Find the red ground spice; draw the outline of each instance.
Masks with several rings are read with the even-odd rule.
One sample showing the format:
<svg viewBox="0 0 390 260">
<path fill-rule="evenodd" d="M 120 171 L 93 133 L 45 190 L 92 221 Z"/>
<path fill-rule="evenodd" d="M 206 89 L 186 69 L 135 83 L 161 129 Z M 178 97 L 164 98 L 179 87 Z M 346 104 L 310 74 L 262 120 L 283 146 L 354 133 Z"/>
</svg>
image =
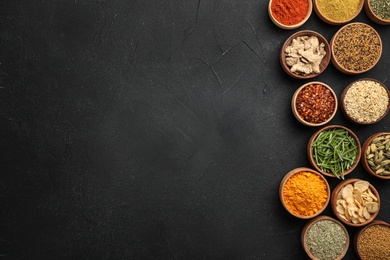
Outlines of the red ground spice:
<svg viewBox="0 0 390 260">
<path fill-rule="evenodd" d="M 285 25 L 294 25 L 302 21 L 306 17 L 309 8 L 309 4 L 308 0 L 273 0 L 271 4 L 271 9 L 273 17 L 279 22 Z"/>
</svg>

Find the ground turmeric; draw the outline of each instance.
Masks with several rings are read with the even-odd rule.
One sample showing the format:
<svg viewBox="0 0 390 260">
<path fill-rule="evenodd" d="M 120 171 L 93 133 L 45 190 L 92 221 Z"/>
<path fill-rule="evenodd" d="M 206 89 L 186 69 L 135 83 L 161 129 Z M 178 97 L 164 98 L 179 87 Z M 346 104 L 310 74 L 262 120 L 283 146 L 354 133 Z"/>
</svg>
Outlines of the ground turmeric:
<svg viewBox="0 0 390 260">
<path fill-rule="evenodd" d="M 321 178 L 321 177 L 313 173 L 303 171 L 293 175 L 289 178 L 284 186 L 283 191 L 283 199 L 288 209 L 293 213 L 297 215 L 309 216 L 314 214 L 321 210 L 326 202 L 328 197 L 327 189 L 327 185 Z"/>
</svg>

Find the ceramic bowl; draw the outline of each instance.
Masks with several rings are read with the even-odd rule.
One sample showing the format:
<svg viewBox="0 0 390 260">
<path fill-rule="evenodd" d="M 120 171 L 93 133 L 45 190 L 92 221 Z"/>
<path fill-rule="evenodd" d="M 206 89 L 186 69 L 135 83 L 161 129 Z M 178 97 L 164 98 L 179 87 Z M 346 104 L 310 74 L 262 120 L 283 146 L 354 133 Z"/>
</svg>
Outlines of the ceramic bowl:
<svg viewBox="0 0 390 260">
<path fill-rule="evenodd" d="M 370 213 L 366 218 L 364 215 L 364 205 L 363 208 L 362 213 L 360 213 L 360 206 L 356 206 L 358 210 L 354 209 L 353 206 L 347 197 L 343 199 L 342 193 L 342 189 L 346 186 L 350 184 L 353 186 L 357 182 L 365 181 L 360 179 L 352 178 L 353 179 L 348 179 L 341 182 L 334 188 L 331 195 L 331 199 L 330 204 L 331 204 L 331 208 L 335 216 L 343 223 L 350 226 L 354 227 L 358 227 L 366 225 L 373 221 L 379 213 L 380 205 L 380 197 L 377 191 L 373 185 L 369 183 L 369 187 L 372 194 L 376 197 L 377 201 L 377 211 Z M 350 213 L 340 214 L 343 210 L 339 208 L 343 208 L 345 212 L 349 212 Z M 353 196 L 352 201 L 357 204 L 353 199 L 357 199 Z M 359 218 L 356 221 L 351 219 L 357 218 L 355 217 Z M 348 214 L 350 216 L 345 216 Z M 362 193 L 365 195 L 365 192 Z M 362 221 L 359 219 L 362 218 Z M 363 203 L 359 202 L 363 205 Z"/>
<path fill-rule="evenodd" d="M 274 24 L 280 28 L 288 30 L 292 30 L 297 28 L 301 26 L 308 20 L 311 15 L 312 11 L 312 1 L 310 0 L 308 0 L 308 11 L 304 19 L 301 21 L 295 24 L 289 25 L 284 24 L 280 22 L 274 17 L 272 9 L 272 1 L 274 0 L 270 0 L 268 6 L 268 13 L 270 18 Z"/>
<path fill-rule="evenodd" d="M 338 104 L 336 95 L 332 88 L 326 84 L 321 82 L 309 82 L 299 87 L 295 92 L 292 98 L 291 103 L 292 110 L 294 115 L 299 122 L 307 126 L 315 127 L 324 125 L 331 121 L 335 115 L 337 111 Z M 315 104 L 315 108 L 312 104 L 311 100 L 306 102 L 302 101 L 302 95 L 303 95 L 313 89 L 318 89 L 314 86 L 319 86 L 317 85 L 321 85 L 324 90 L 319 93 L 323 93 L 318 96 L 317 102 Z M 326 102 L 328 96 L 328 98 L 332 97 L 333 102 Z M 307 118 L 301 114 L 305 112 L 308 112 Z M 327 105 L 331 106 L 332 108 L 331 110 Z M 325 104 L 326 111 L 323 109 Z M 325 102 L 321 105 L 320 102 Z M 325 118 L 322 116 L 326 116 Z"/>
<path fill-rule="evenodd" d="M 348 75 L 357 75 L 371 70 L 378 62 L 382 54 L 382 49 L 383 49 L 381 37 L 374 28 L 367 24 L 359 22 L 355 22 L 344 25 L 336 32 L 331 39 L 330 44 L 332 54 L 331 57 L 331 61 L 335 68 L 341 72 Z M 364 41 L 364 44 L 356 44 L 356 42 L 361 42 Z M 350 33 L 355 32 L 357 33 Z"/>
<path fill-rule="evenodd" d="M 386 86 L 378 80 L 370 78 L 362 78 L 351 83 L 344 89 L 340 97 L 340 105 L 343 115 L 350 121 L 356 124 L 363 125 L 373 124 L 383 119 L 388 113 L 390 106 L 390 92 Z M 362 95 L 364 86 L 367 86 L 368 90 L 367 94 Z M 376 87 L 366 84 L 363 82 L 374 82 Z M 352 86 L 354 90 L 350 90 Z M 346 108 L 350 106 L 349 110 Z M 347 100 L 345 99 L 347 94 Z"/>
<path fill-rule="evenodd" d="M 348 132 L 349 136 L 352 137 L 356 144 L 356 146 L 357 152 L 355 161 L 350 166 L 349 168 L 344 170 L 344 176 L 348 175 L 349 174 L 355 169 L 359 162 L 361 154 L 361 148 L 359 140 L 355 133 L 349 129 L 343 126 L 339 125 L 327 125 L 329 126 L 325 126 L 318 130 L 313 134 L 309 140 L 307 147 L 307 153 L 310 164 L 314 167 L 315 171 L 316 170 L 322 174 L 329 177 L 335 177 L 335 174 L 342 178 L 341 172 L 336 172 L 334 175 L 332 172 L 328 172 L 322 169 L 317 163 L 315 158 L 315 154 L 313 151 L 313 145 L 317 138 L 322 132 L 327 131 L 334 129 L 340 129 L 345 131 Z"/>
<path fill-rule="evenodd" d="M 328 183 L 324 176 L 322 175 L 318 172 L 312 169 L 305 167 L 300 167 L 292 170 L 287 173 L 283 178 L 280 184 L 279 191 L 279 196 L 282 204 L 285 209 L 292 215 L 298 218 L 303 219 L 308 219 L 313 218 L 317 216 L 323 212 L 329 203 L 330 199 L 330 188 Z M 294 213 L 287 205 L 283 198 L 284 198 L 283 194 L 284 188 L 288 180 L 294 175 L 299 173 L 301 172 L 308 172 L 317 176 L 323 181 L 326 187 L 327 198 L 323 205 L 323 207 L 313 214 L 309 215 L 302 215 Z"/>
<path fill-rule="evenodd" d="M 307 243 L 308 235 L 309 230 L 317 223 L 326 220 L 331 221 L 338 225 L 342 230 L 344 233 L 346 237 L 346 241 L 339 255 L 333 259 L 337 260 L 341 260 L 346 254 L 348 250 L 350 242 L 349 234 L 347 230 L 343 224 L 337 220 L 331 217 L 323 215 L 319 216 L 317 216 L 317 217 L 308 221 L 303 228 L 301 234 L 301 244 L 309 258 L 315 260 L 321 259 L 312 254 L 310 247 Z M 326 230 L 322 231 L 326 233 Z M 323 234 L 326 235 L 330 235 L 328 234 Z"/>
<path fill-rule="evenodd" d="M 363 227 L 361 227 L 355 232 L 354 237 L 354 241 L 353 241 L 355 253 L 359 256 L 360 259 L 366 259 L 370 256 L 370 259 L 388 259 L 389 254 L 388 245 L 390 228 L 390 224 L 384 221 L 380 220 L 373 220 L 371 223 Z M 375 228 L 379 226 L 386 228 L 380 232 L 385 232 L 375 237 L 371 237 L 373 236 L 368 237 L 369 233 L 364 234 L 372 228 Z M 372 255 L 372 249 L 369 244 L 367 244 L 367 238 L 369 241 L 369 243 L 373 243 L 370 245 L 375 245 L 376 249 L 375 250 L 375 256 Z M 370 247 L 367 249 L 371 251 L 371 255 L 368 257 L 365 247 Z M 382 246 L 378 246 L 378 243 L 382 243 Z M 378 238 L 380 239 L 378 242 Z"/>
<path fill-rule="evenodd" d="M 280 54 L 280 62 L 283 69 L 288 75 L 294 78 L 301 79 L 307 79 L 315 77 L 319 75 L 326 69 L 330 62 L 331 58 L 331 49 L 329 44 L 325 37 L 317 32 L 309 30 L 303 30 L 295 33 L 290 36 L 284 43 L 281 49 Z M 324 50 L 326 53 L 322 59 L 319 65 L 319 72 L 317 73 L 314 72 L 309 74 L 299 74 L 291 71 L 291 66 L 287 65 L 286 61 L 287 55 L 285 49 L 290 46 L 294 39 L 298 37 L 302 37 L 304 36 L 314 36 L 318 38 L 320 44 L 323 43 L 324 45 Z"/>
<path fill-rule="evenodd" d="M 368 16 L 370 20 L 378 24 L 385 25 L 390 25 L 390 19 L 384 19 L 378 16 L 373 10 L 373 8 L 370 3 L 370 0 L 364 0 L 364 9 L 367 16 Z"/>
<path fill-rule="evenodd" d="M 360 1 L 355 13 L 346 19 L 344 20 L 336 20 L 333 18 L 328 16 L 322 11 L 323 9 L 319 7 L 318 0 L 313 0 L 313 7 L 316 14 L 322 21 L 328 24 L 333 25 L 342 25 L 347 23 L 351 21 L 357 17 L 363 8 L 364 0 L 362 0 Z"/>
<path fill-rule="evenodd" d="M 385 139 L 383 141 L 388 140 L 384 137 L 388 136 L 389 142 L 390 144 L 390 132 L 380 132 L 370 136 L 362 145 L 361 162 L 365 170 L 371 175 L 381 179 L 390 180 L 390 170 L 387 169 L 390 165 L 380 166 L 380 161 L 387 159 L 389 159 L 382 154 L 389 152 L 390 148 L 385 145 L 384 150 L 381 151 L 374 148 L 374 152 L 371 147 L 372 143 L 373 145 L 373 140 L 382 137 Z M 381 143 L 374 144 L 375 148 L 376 147 L 382 146 L 382 141 L 378 139 Z M 381 168 L 386 170 L 380 170 Z M 388 149 L 385 148 L 388 147 Z M 378 169 L 375 168 L 378 167 Z"/>
</svg>

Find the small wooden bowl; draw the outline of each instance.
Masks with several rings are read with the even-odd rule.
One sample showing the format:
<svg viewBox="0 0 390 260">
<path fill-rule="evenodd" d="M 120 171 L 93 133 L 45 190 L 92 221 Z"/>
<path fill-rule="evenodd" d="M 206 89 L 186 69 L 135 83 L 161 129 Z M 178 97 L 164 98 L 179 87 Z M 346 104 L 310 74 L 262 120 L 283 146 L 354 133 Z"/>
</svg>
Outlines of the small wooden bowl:
<svg viewBox="0 0 390 260">
<path fill-rule="evenodd" d="M 292 215 L 298 218 L 303 219 L 310 219 L 315 217 L 322 213 L 325 209 L 329 203 L 330 199 L 330 188 L 328 183 L 324 176 L 322 175 L 318 172 L 312 169 L 304 167 L 300 167 L 292 170 L 287 173 L 282 180 L 280 184 L 279 191 L 279 196 L 282 204 L 287 211 Z M 314 174 L 320 177 L 324 182 L 327 188 L 327 199 L 322 208 L 319 210 L 314 214 L 308 216 L 304 215 L 299 215 L 292 212 L 286 204 L 283 198 L 283 190 L 285 185 L 289 178 L 295 174 L 299 173 L 302 172 L 309 172 Z"/>
<path fill-rule="evenodd" d="M 363 78 L 358 80 L 357 80 L 349 84 L 343 91 L 340 98 L 340 103 L 341 110 L 344 116 L 350 121 L 356 124 L 363 125 L 367 125 L 376 123 L 383 119 L 387 114 L 390 108 L 390 93 L 387 87 L 381 82 L 375 79 L 369 78 Z M 348 114 L 346 108 L 345 97 L 348 92 L 352 86 L 356 83 L 360 82 L 361 81 L 372 81 L 378 83 L 383 89 L 387 94 L 388 101 L 386 109 L 383 114 L 376 119 L 377 120 L 371 121 L 363 120 L 363 118 L 360 120 L 356 119 L 358 118 L 353 118 L 353 116 Z M 359 112 L 363 112 L 368 113 L 375 110 L 372 104 L 370 107 L 367 107 L 367 111 L 363 110 L 363 108 L 359 108 Z M 365 102 L 368 97 L 364 95 L 357 95 L 357 98 L 361 98 L 360 102 Z M 369 102 L 369 104 L 373 103 L 377 104 L 377 101 L 373 102 Z"/>
<path fill-rule="evenodd" d="M 383 25 L 390 25 L 390 20 L 386 19 L 384 19 L 375 14 L 375 13 L 372 8 L 370 4 L 370 0 L 364 0 L 364 9 L 366 14 L 369 18 L 369 19 L 375 23 Z"/>
<path fill-rule="evenodd" d="M 347 23 L 351 21 L 357 17 L 363 8 L 364 0 L 361 0 L 357 9 L 355 13 L 350 17 L 345 20 L 338 21 L 326 16 L 326 15 L 322 13 L 318 5 L 318 0 L 313 0 L 313 7 L 316 14 L 322 21 L 328 24 L 333 25 L 342 25 Z"/>
<path fill-rule="evenodd" d="M 329 44 L 325 37 L 318 33 L 314 31 L 308 30 L 303 30 L 295 33 L 290 36 L 284 43 L 281 49 L 280 54 L 280 62 L 283 69 L 287 74 L 294 78 L 301 79 L 307 79 L 315 77 L 319 75 L 326 69 L 330 62 L 331 58 L 331 49 Z M 319 73 L 313 73 L 305 75 L 303 75 L 291 72 L 290 68 L 286 63 L 286 53 L 285 51 L 288 46 L 291 45 L 292 41 L 298 37 L 302 37 L 303 36 L 313 36 L 317 37 L 320 43 L 324 43 L 324 47 L 326 54 L 321 61 L 319 68 Z"/>
<path fill-rule="evenodd" d="M 355 232 L 354 237 L 354 241 L 353 241 L 355 253 L 359 256 L 360 259 L 364 259 L 364 258 L 361 246 L 361 240 L 363 233 L 363 232 L 372 227 L 378 225 L 383 225 L 387 227 L 390 227 L 390 224 L 384 221 L 380 220 L 373 220 L 372 222 L 365 226 L 360 228 Z M 387 255 L 381 255 L 377 254 L 379 253 L 377 250 L 376 255 L 377 258 L 381 257 L 381 259 L 384 259 L 389 256 Z M 374 243 L 377 241 L 373 241 Z M 384 239 L 383 236 L 382 239 Z M 388 245 L 385 246 L 388 247 Z"/>
<path fill-rule="evenodd" d="M 331 200 L 330 202 L 332 211 L 337 218 L 343 223 L 350 226 L 355 227 L 359 227 L 364 226 L 368 224 L 374 220 L 378 214 L 380 209 L 380 198 L 379 194 L 375 188 L 371 183 L 369 185 L 370 189 L 377 199 L 378 205 L 378 209 L 375 213 L 369 214 L 372 216 L 364 222 L 362 223 L 355 223 L 348 221 L 341 216 L 337 210 L 337 206 L 338 206 L 337 202 L 340 198 L 339 194 L 342 188 L 349 184 L 353 184 L 358 181 L 362 181 L 361 179 L 351 178 L 353 179 L 348 179 L 341 182 L 333 189 L 331 196 Z"/>
<path fill-rule="evenodd" d="M 348 75 L 356 75 L 367 72 L 373 68 L 378 62 L 382 54 L 383 47 L 381 38 L 377 31 L 372 27 L 367 24 L 359 22 L 355 22 L 347 24 L 342 27 L 335 33 L 331 39 L 330 44 L 332 54 L 331 59 L 332 64 L 341 72 Z M 338 56 L 336 44 L 339 38 L 348 43 L 358 41 L 355 37 L 359 35 L 355 34 L 354 33 L 354 37 L 347 37 L 343 34 L 350 31 L 352 27 L 359 27 L 357 26 L 365 27 L 370 30 L 375 37 L 369 36 L 370 40 L 374 40 L 378 41 L 379 46 L 375 57 L 373 57 L 373 62 L 366 67 L 358 70 L 356 69 L 350 69 L 343 65 L 342 62 Z M 362 51 L 369 46 L 368 43 L 359 45 L 355 44 L 353 46 L 344 46 L 339 49 L 341 49 L 340 53 L 349 57 L 348 60 L 351 60 L 351 56 L 354 57 L 365 57 L 367 56 L 366 52 Z M 367 64 L 367 62 L 363 60 L 360 64 L 363 65 Z M 373 49 L 368 52 L 374 53 Z M 349 53 L 353 51 L 358 53 Z M 360 50 L 363 53 L 359 53 Z"/>
<path fill-rule="evenodd" d="M 348 250 L 350 242 L 349 234 L 347 230 L 343 224 L 337 220 L 333 218 L 328 216 L 323 215 L 315 218 L 307 222 L 303 228 L 301 234 L 301 244 L 309 258 L 313 260 L 318 260 L 318 258 L 313 255 L 309 248 L 306 241 L 307 241 L 307 236 L 308 232 L 312 226 L 316 223 L 320 221 L 327 220 L 332 221 L 341 227 L 341 228 L 344 232 L 346 237 L 346 242 L 344 246 L 344 248 L 340 255 L 336 258 L 333 260 L 341 260 L 346 254 Z"/>
<path fill-rule="evenodd" d="M 368 162 L 367 155 L 367 151 L 373 140 L 378 137 L 388 135 L 390 136 L 390 132 L 380 132 L 370 136 L 363 144 L 362 147 L 361 159 L 360 159 L 364 169 L 371 175 L 381 179 L 390 180 L 390 175 L 384 175 L 376 174 L 376 173 L 370 166 Z"/>
<path fill-rule="evenodd" d="M 327 130 L 334 129 L 342 129 L 348 132 L 351 137 L 355 140 L 357 148 L 357 153 L 355 162 L 352 164 L 350 168 L 344 171 L 344 176 L 348 175 L 350 173 L 355 169 L 359 162 L 361 154 L 361 149 L 360 142 L 356 134 L 349 129 L 343 126 L 339 125 L 328 125 L 318 130 L 313 134 L 309 140 L 307 147 L 307 153 L 310 164 L 319 172 L 324 175 L 330 177 L 335 177 L 333 173 L 323 171 L 317 164 L 313 156 L 313 153 L 312 146 L 314 142 L 320 133 Z"/>
<path fill-rule="evenodd" d="M 320 82 L 311 82 L 304 84 L 296 90 L 292 98 L 291 103 L 292 110 L 294 115 L 299 122 L 307 126 L 315 127 L 324 125 L 331 121 L 335 115 L 337 111 L 338 104 L 337 100 L 337 96 L 331 87 L 324 83 Z M 297 109 L 297 98 L 301 91 L 306 87 L 311 85 L 312 84 L 319 84 L 327 88 L 333 96 L 334 100 L 334 108 L 332 113 L 329 118 L 322 122 L 318 123 L 312 123 L 305 120 L 299 113 Z"/>
<path fill-rule="evenodd" d="M 274 24 L 280 28 L 288 30 L 292 30 L 297 28 L 301 26 L 308 20 L 311 15 L 313 6 L 311 0 L 308 0 L 308 4 L 309 4 L 308 8 L 308 12 L 304 19 L 298 23 L 291 25 L 286 25 L 280 22 L 273 16 L 272 7 L 272 0 L 269 1 L 268 9 L 268 13 L 270 18 Z"/>
</svg>

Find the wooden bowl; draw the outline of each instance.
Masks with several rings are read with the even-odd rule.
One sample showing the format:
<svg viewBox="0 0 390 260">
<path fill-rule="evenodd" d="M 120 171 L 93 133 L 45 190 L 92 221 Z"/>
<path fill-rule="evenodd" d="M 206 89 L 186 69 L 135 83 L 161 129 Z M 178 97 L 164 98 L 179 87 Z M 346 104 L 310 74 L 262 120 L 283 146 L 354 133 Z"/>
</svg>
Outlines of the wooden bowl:
<svg viewBox="0 0 390 260">
<path fill-rule="evenodd" d="M 375 23 L 383 25 L 389 25 L 390 23 L 390 19 L 384 19 L 380 17 L 374 12 L 372 7 L 370 3 L 370 0 L 364 0 L 364 9 L 366 14 L 369 18 L 369 19 Z"/>
<path fill-rule="evenodd" d="M 352 179 L 348 179 L 341 182 L 333 189 L 331 196 L 331 202 L 330 200 L 332 210 L 334 214 L 340 221 L 346 225 L 348 225 L 354 227 L 360 227 L 368 224 L 374 220 L 378 214 L 380 209 L 380 198 L 378 193 L 374 186 L 371 184 L 369 184 L 369 187 L 373 195 L 377 198 L 378 207 L 377 212 L 373 213 L 368 214 L 370 215 L 368 219 L 363 217 L 362 217 L 365 221 L 363 222 L 357 221 L 357 223 L 352 222 L 351 220 L 347 220 L 348 218 L 349 217 L 344 218 L 339 212 L 338 207 L 340 203 L 337 201 L 342 200 L 342 198 L 340 193 L 342 189 L 343 188 L 347 185 L 349 184 L 353 185 L 357 182 L 359 181 L 363 181 L 364 180 L 353 178 Z M 357 216 L 361 217 L 360 216 L 355 210 L 351 215 L 354 214 L 358 214 Z M 350 205 L 349 203 L 346 204 Z"/>
<path fill-rule="evenodd" d="M 390 138 L 390 132 L 380 132 L 370 136 L 362 145 L 361 162 L 365 170 L 370 174 L 376 177 L 381 179 L 390 180 L 390 169 L 389 171 L 389 175 L 385 175 L 379 174 L 376 173 L 377 170 L 372 169 L 370 165 L 371 164 L 376 165 L 375 160 L 376 156 L 378 156 L 378 158 L 383 158 L 379 160 L 383 160 L 388 158 L 382 157 L 381 153 L 377 151 L 376 152 L 372 152 L 371 147 L 369 151 L 368 150 L 372 143 L 375 138 L 380 137 L 384 137 L 388 135 Z M 372 158 L 368 155 L 372 153 L 373 155 L 374 153 L 374 157 Z M 382 151 L 387 152 L 386 145 L 384 146 L 386 150 L 382 150 Z"/>
<path fill-rule="evenodd" d="M 364 0 L 362 0 L 360 1 L 355 13 L 351 15 L 347 18 L 342 20 L 336 20 L 333 16 L 333 18 L 328 15 L 325 14 L 323 10 L 324 9 L 320 7 L 318 3 L 318 0 L 313 0 L 313 7 L 316 14 L 322 21 L 328 24 L 333 25 L 342 25 L 347 23 L 351 21 L 357 17 L 363 8 Z M 330 8 L 334 10 L 334 7 L 330 6 Z M 330 1 L 327 1 L 329 5 L 330 3 L 331 5 Z"/>
<path fill-rule="evenodd" d="M 350 121 L 356 124 L 363 125 L 373 124 L 383 119 L 388 113 L 390 106 L 390 93 L 387 87 L 381 82 L 375 79 L 369 78 L 363 78 L 350 83 L 343 91 L 340 100 L 340 105 L 343 115 Z M 365 84 L 367 82 L 375 83 L 375 85 Z M 351 110 L 347 109 L 348 105 L 355 109 L 348 108 Z M 366 88 L 367 92 L 363 92 Z"/>
<path fill-rule="evenodd" d="M 294 115 L 299 122 L 307 126 L 315 127 L 324 125 L 331 121 L 335 115 L 337 111 L 338 102 L 337 101 L 337 97 L 333 89 L 326 84 L 321 82 L 311 82 L 304 84 L 296 90 L 292 98 L 291 103 L 292 110 Z M 308 91 L 307 87 L 311 89 L 316 85 L 320 85 L 326 88 L 326 94 L 325 91 L 319 92 L 322 94 L 317 96 L 317 99 L 314 107 L 310 99 L 308 102 L 303 102 L 301 96 L 304 92 Z M 300 114 L 307 106 L 308 118 L 304 119 L 306 118 Z M 334 102 L 328 102 L 327 97 L 331 96 Z M 313 114 L 319 112 L 319 116 Z M 324 106 L 328 110 L 324 111 Z M 311 120 L 312 116 L 313 115 L 314 120 Z M 328 105 L 332 106 L 330 109 Z M 322 117 L 326 115 L 325 119 Z"/>
<path fill-rule="evenodd" d="M 332 55 L 331 56 L 331 63 L 341 72 L 348 75 L 355 75 L 367 72 L 373 68 L 378 62 L 382 54 L 382 41 L 380 36 L 374 28 L 367 24 L 359 22 L 354 22 L 343 26 L 332 36 L 330 43 Z"/>
<path fill-rule="evenodd" d="M 280 184 L 279 191 L 279 196 L 282 204 L 287 211 L 292 215 L 298 218 L 303 219 L 308 219 L 313 218 L 317 216 L 323 212 L 327 206 L 330 200 L 330 188 L 328 183 L 324 176 L 323 176 L 318 172 L 312 169 L 304 167 L 300 167 L 292 170 L 287 173 L 282 180 Z M 301 172 L 308 172 L 317 176 L 323 181 L 326 187 L 327 198 L 322 207 L 322 208 L 313 214 L 309 215 L 297 214 L 294 212 L 289 208 L 284 200 L 284 198 L 283 194 L 284 188 L 288 180 L 294 175 L 299 173 Z M 299 192 L 298 188 L 297 191 Z"/>
<path fill-rule="evenodd" d="M 283 69 L 287 74 L 294 78 L 301 79 L 307 79 L 315 77 L 321 74 L 328 66 L 331 59 L 331 49 L 329 44 L 325 37 L 318 33 L 314 31 L 308 30 L 303 30 L 295 33 L 290 36 L 284 43 L 281 49 L 280 54 L 280 62 Z M 309 74 L 301 74 L 295 73 L 291 71 L 291 67 L 287 65 L 286 61 L 287 55 L 285 51 L 288 46 L 291 45 L 292 41 L 298 37 L 302 37 L 304 36 L 314 36 L 318 38 L 319 42 L 324 44 L 324 49 L 326 53 L 322 59 L 319 65 L 319 72 L 317 73 L 314 72 Z"/>
<path fill-rule="evenodd" d="M 313 225 L 319 222 L 326 220 L 331 221 L 338 225 L 342 230 L 344 233 L 346 237 L 346 241 L 344 246 L 342 250 L 338 256 L 333 259 L 336 260 L 341 260 L 346 254 L 348 250 L 350 242 L 349 234 L 347 230 L 343 224 L 337 220 L 331 217 L 323 215 L 321 215 L 307 222 L 303 228 L 301 234 L 301 243 L 306 253 L 309 257 L 311 259 L 315 260 L 320 259 L 313 255 L 314 254 L 310 251 L 310 247 L 307 243 L 309 229 L 313 227 Z M 332 235 L 327 229 L 325 229 L 321 232 L 325 232 L 324 236 L 328 237 Z"/>
<path fill-rule="evenodd" d="M 354 237 L 354 243 L 353 241 L 355 253 L 359 256 L 360 259 L 366 259 L 367 255 L 365 255 L 364 248 L 361 246 L 371 246 L 366 243 L 368 242 L 373 244 L 370 245 L 375 245 L 376 249 L 375 250 L 375 256 L 370 255 L 372 257 L 369 259 L 386 259 L 389 255 L 388 244 L 390 235 L 388 229 L 390 228 L 390 224 L 384 221 L 380 220 L 374 220 L 369 224 L 360 228 L 355 232 Z M 364 238 L 364 233 L 368 231 L 371 228 L 378 226 L 378 225 L 382 225 L 386 228 L 388 232 L 382 231 L 383 232 L 382 236 L 379 236 L 380 241 L 378 241 L 378 237 L 370 237 L 369 241 L 362 241 Z M 377 247 L 378 243 L 382 243 L 382 246 Z"/>
<path fill-rule="evenodd" d="M 354 140 L 356 144 L 357 152 L 356 158 L 353 164 L 348 169 L 344 170 L 344 176 L 348 175 L 349 174 L 355 169 L 359 162 L 361 154 L 361 148 L 359 140 L 355 133 L 353 132 L 349 129 L 343 126 L 339 125 L 328 125 L 318 130 L 313 134 L 309 140 L 307 147 L 307 153 L 310 164 L 314 167 L 315 171 L 316 170 L 322 174 L 329 177 L 335 177 L 335 174 L 323 170 L 318 166 L 314 157 L 313 148 L 313 144 L 317 138 L 322 132 L 334 129 L 341 129 L 346 131 Z M 335 173 L 342 178 L 344 178 L 343 177 L 340 172 Z"/>
<path fill-rule="evenodd" d="M 268 9 L 268 13 L 270 18 L 274 24 L 280 28 L 288 30 L 292 30 L 297 28 L 303 25 L 309 18 L 312 12 L 312 2 L 311 0 L 307 0 L 308 2 L 308 11 L 304 19 L 294 24 L 288 25 L 280 22 L 274 17 L 272 9 L 272 0 L 269 1 Z"/>
</svg>

